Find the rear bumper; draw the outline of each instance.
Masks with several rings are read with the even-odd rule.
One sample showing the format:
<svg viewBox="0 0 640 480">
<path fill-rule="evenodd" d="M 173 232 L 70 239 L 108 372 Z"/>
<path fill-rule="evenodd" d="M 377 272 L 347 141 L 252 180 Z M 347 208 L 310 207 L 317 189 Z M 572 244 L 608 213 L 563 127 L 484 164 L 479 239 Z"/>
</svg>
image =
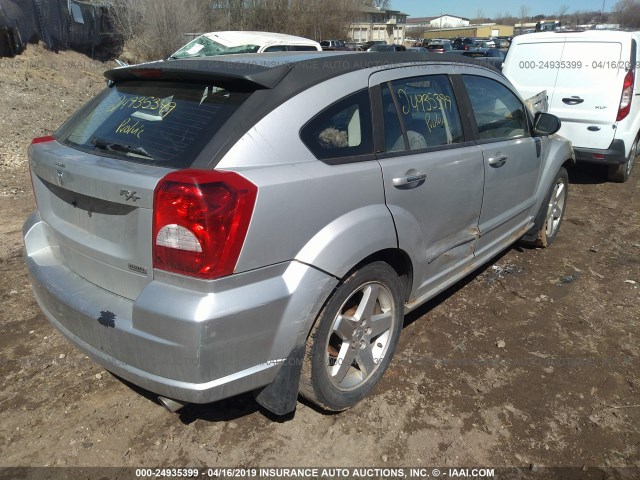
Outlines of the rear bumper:
<svg viewBox="0 0 640 480">
<path fill-rule="evenodd" d="M 106 369 L 127 380 L 157 394 L 190 403 L 208 403 L 265 386 L 273 380 L 283 359 L 304 340 L 322 304 L 336 285 L 336 279 L 306 265 L 292 261 L 208 282 L 199 282 L 195 289 L 186 282 L 181 286 L 153 280 L 147 284 L 134 302 L 92 284 L 68 269 L 60 260 L 56 248 L 47 242 L 47 226 L 36 213 L 23 225 L 25 259 L 36 299 L 49 321 L 73 343 Z"/>
<path fill-rule="evenodd" d="M 614 139 L 608 149 L 591 149 L 576 147 L 574 146 L 576 161 L 608 165 L 618 165 L 626 162 L 625 145 L 623 139 Z M 594 155 L 599 156 L 594 158 Z"/>
</svg>

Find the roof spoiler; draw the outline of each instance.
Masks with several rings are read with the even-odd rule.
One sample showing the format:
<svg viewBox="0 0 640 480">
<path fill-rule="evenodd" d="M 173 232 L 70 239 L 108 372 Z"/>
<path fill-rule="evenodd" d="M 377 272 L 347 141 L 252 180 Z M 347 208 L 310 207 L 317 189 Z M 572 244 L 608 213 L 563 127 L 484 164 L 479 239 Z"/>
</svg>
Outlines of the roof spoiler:
<svg viewBox="0 0 640 480">
<path fill-rule="evenodd" d="M 177 61 L 161 61 L 116 68 L 106 71 L 104 75 L 108 81 L 117 83 L 122 81 L 141 80 L 155 80 L 193 82 L 207 82 L 214 81 L 222 87 L 244 88 L 252 90 L 273 88 L 293 69 L 293 64 L 289 62 L 282 62 L 276 63 L 272 60 L 264 59 L 247 62 L 225 61 L 206 59 L 185 59 Z"/>
</svg>

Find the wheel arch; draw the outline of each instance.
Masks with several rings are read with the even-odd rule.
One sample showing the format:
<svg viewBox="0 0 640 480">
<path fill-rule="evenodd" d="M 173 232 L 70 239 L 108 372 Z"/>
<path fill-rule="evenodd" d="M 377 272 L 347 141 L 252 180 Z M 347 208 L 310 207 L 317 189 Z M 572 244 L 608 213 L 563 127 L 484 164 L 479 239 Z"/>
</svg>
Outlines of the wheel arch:
<svg viewBox="0 0 640 480">
<path fill-rule="evenodd" d="M 551 189 L 557 176 L 562 169 L 567 170 L 567 166 L 571 165 L 571 160 L 566 160 L 562 165 L 558 167 L 557 171 L 553 174 L 551 183 L 547 183 L 548 192 L 543 196 L 534 219 L 534 224 L 529 230 L 520 240 L 525 244 L 536 246 L 538 242 L 538 236 L 539 232 L 543 227 L 546 217 L 546 211 L 545 207 L 547 206 L 548 200 L 551 194 Z M 568 190 L 568 181 L 566 187 Z"/>
<path fill-rule="evenodd" d="M 403 250 L 399 248 L 389 248 L 378 251 L 367 256 L 355 265 L 342 277 L 341 281 L 347 278 L 356 271 L 368 264 L 380 261 L 387 263 L 393 268 L 400 279 L 403 286 L 403 294 L 405 303 L 409 299 L 413 282 L 413 264 L 408 254 Z"/>
<path fill-rule="evenodd" d="M 365 259 L 381 251 L 397 248 L 398 244 L 396 229 L 391 213 L 384 203 L 378 203 L 365 206 L 349 211 L 338 217 L 316 232 L 300 250 L 295 257 L 296 260 L 321 270 L 339 279 L 343 278 Z"/>
<path fill-rule="evenodd" d="M 399 248 L 386 248 L 373 253 L 364 258 L 350 268 L 340 279 L 332 291 L 323 301 L 317 312 L 322 311 L 338 287 L 355 272 L 360 269 L 369 264 L 379 261 L 386 263 L 396 272 L 402 284 L 404 300 L 406 303 L 409 299 L 413 283 L 413 264 L 408 254 L 403 250 Z M 316 316 L 307 326 L 304 333 L 304 338 L 300 337 L 298 343 L 305 342 L 318 319 Z"/>
<path fill-rule="evenodd" d="M 544 212 L 542 212 L 549 188 L 560 169 L 575 165 L 576 161 L 575 156 L 570 142 L 556 135 L 552 135 L 553 141 L 548 155 L 548 159 L 545 164 L 538 183 L 536 195 L 537 201 L 533 208 L 533 212 L 535 212 L 534 224 L 528 232 L 521 238 L 526 242 L 533 241 L 537 236 L 537 232 L 541 227 L 544 220 Z"/>
</svg>

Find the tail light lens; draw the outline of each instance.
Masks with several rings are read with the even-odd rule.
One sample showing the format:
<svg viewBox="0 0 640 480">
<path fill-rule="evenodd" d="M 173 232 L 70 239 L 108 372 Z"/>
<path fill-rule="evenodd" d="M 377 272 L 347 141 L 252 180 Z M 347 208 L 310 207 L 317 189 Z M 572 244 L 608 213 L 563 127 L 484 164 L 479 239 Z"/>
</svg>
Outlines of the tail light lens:
<svg viewBox="0 0 640 480">
<path fill-rule="evenodd" d="M 55 138 L 52 136 L 45 136 L 41 137 L 38 137 L 33 139 L 31 143 L 31 145 L 42 143 L 45 143 L 55 141 Z"/>
<path fill-rule="evenodd" d="M 32 140 L 31 145 L 35 145 L 38 144 L 52 142 L 56 140 L 53 136 L 44 136 L 42 137 L 37 137 Z M 36 204 L 36 208 L 38 207 L 37 200 L 33 178 L 33 173 L 31 165 L 31 162 L 29 162 L 29 176 L 31 183 L 34 200 Z"/>
<path fill-rule="evenodd" d="M 626 74 L 623 83 L 623 88 L 617 116 L 616 121 L 620 121 L 627 117 L 630 111 L 633 96 L 634 78 L 633 70 L 629 70 Z"/>
<path fill-rule="evenodd" d="M 183 170 L 168 174 L 158 184 L 154 193 L 153 243 L 153 268 L 206 279 L 218 278 L 233 273 L 248 229 L 257 193 L 257 187 L 239 174 L 233 172 L 190 170 Z"/>
</svg>

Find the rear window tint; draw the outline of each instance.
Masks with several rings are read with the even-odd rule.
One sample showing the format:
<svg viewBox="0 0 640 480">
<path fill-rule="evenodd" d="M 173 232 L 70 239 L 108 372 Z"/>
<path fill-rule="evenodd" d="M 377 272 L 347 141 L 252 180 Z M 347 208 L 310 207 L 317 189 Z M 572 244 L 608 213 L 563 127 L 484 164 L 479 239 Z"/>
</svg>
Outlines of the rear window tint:
<svg viewBox="0 0 640 480">
<path fill-rule="evenodd" d="M 98 154 L 136 162 L 178 168 L 190 166 L 204 146 L 231 115 L 252 93 L 232 92 L 213 85 L 161 82 L 139 82 L 135 81 L 114 86 L 90 108 L 73 118 L 71 125 L 65 125 L 58 140 L 65 144 Z"/>
</svg>

